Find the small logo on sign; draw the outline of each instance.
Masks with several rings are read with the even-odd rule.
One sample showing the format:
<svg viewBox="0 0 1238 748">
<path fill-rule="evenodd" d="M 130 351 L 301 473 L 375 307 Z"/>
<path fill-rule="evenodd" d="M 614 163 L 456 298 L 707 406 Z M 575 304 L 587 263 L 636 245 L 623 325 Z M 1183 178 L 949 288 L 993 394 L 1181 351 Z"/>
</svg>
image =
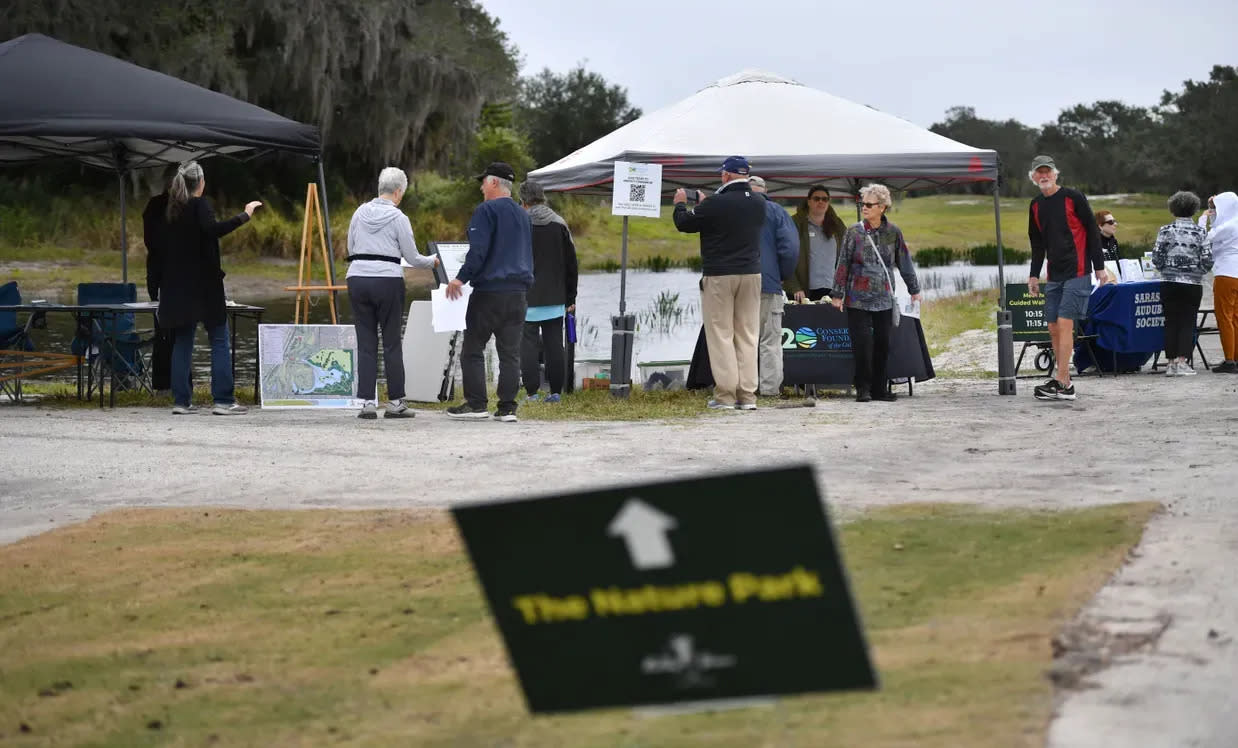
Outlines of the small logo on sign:
<svg viewBox="0 0 1238 748">
<path fill-rule="evenodd" d="M 717 654 L 695 648 L 694 636 L 687 634 L 675 634 L 670 637 L 666 649 L 659 654 L 646 656 L 641 663 L 641 673 L 648 675 L 659 675 L 663 674 L 675 676 L 681 687 L 708 687 L 714 684 L 715 679 L 709 675 L 710 671 L 732 668 L 736 666 L 738 659 L 735 655 Z"/>
<path fill-rule="evenodd" d="M 795 343 L 799 348 L 803 349 L 816 348 L 818 337 L 814 329 L 807 327 L 800 327 L 795 334 Z"/>
</svg>

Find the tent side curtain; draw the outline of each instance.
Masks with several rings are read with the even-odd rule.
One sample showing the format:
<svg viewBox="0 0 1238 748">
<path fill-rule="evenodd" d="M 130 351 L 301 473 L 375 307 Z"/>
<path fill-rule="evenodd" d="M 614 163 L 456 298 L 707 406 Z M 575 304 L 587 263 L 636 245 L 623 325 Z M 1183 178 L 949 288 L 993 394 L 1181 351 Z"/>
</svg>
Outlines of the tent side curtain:
<svg viewBox="0 0 1238 748">
<path fill-rule="evenodd" d="M 918 189 L 997 180 L 998 158 L 996 151 L 969 151 L 965 152 L 868 154 L 749 157 L 753 174 L 765 178 L 770 194 L 790 196 L 804 194 L 810 185 L 822 183 L 832 190 L 850 194 L 857 183 L 879 182 L 897 190 Z M 583 194 L 610 194 L 614 161 L 662 164 L 662 191 L 668 194 L 680 187 L 705 189 L 719 186 L 718 169 L 726 155 L 691 156 L 628 152 L 617 155 L 612 161 L 596 162 L 560 168 L 548 167 L 530 172 L 528 178 L 536 181 L 549 191 L 562 191 Z"/>
</svg>

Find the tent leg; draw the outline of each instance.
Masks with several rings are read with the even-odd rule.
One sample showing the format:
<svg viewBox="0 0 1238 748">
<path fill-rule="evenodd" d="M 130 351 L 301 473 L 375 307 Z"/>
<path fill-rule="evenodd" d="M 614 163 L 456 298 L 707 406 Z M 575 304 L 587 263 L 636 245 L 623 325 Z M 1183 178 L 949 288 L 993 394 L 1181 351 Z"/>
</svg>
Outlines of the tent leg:
<svg viewBox="0 0 1238 748">
<path fill-rule="evenodd" d="M 320 154 L 317 162 L 319 195 L 320 195 L 320 207 L 326 235 L 328 260 L 327 269 L 328 285 L 336 285 L 334 273 L 334 248 L 331 228 L 323 162 Z M 338 304 L 337 291 L 331 289 L 331 301 L 333 309 Z"/>
<path fill-rule="evenodd" d="M 125 172 L 123 169 L 117 171 L 120 193 L 121 232 L 122 258 L 122 282 L 127 284 L 127 237 L 126 214 L 126 205 Z"/>
<path fill-rule="evenodd" d="M 993 189 L 996 237 L 999 266 L 999 310 L 997 314 L 998 336 L 998 367 L 999 395 L 1013 395 L 1017 393 L 1016 370 L 1014 361 L 1011 313 L 1006 308 L 1006 293 L 1004 281 L 1004 257 L 1002 245 L 1000 218 L 1000 181 L 995 179 Z"/>
</svg>

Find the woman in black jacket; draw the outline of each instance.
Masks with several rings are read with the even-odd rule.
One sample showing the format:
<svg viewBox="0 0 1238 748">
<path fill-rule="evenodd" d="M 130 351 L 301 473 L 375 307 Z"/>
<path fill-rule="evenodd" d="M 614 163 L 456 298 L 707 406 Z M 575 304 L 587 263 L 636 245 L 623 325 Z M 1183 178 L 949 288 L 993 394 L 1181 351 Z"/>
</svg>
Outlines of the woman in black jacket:
<svg viewBox="0 0 1238 748">
<path fill-rule="evenodd" d="M 539 352 L 543 353 L 550 392 L 544 400 L 549 403 L 559 402 L 565 379 L 565 366 L 563 342 L 563 322 L 566 313 L 574 310 L 578 276 L 578 264 L 574 244 L 565 221 L 546 205 L 543 187 L 526 180 L 519 188 L 520 199 L 530 217 L 534 268 L 534 283 L 527 295 L 527 309 L 521 351 L 521 366 L 522 378 L 529 400 L 537 400 L 540 385 Z"/>
<path fill-rule="evenodd" d="M 261 202 L 253 201 L 246 205 L 244 212 L 218 223 L 209 202 L 203 197 L 205 182 L 203 170 L 196 162 L 190 161 L 180 165 L 169 189 L 167 200 L 164 261 L 158 288 L 158 319 L 160 327 L 171 330 L 173 337 L 171 382 L 174 399 L 173 414 L 194 413 L 190 378 L 194 333 L 199 322 L 205 327 L 211 346 L 211 383 L 214 406 L 211 412 L 217 415 L 239 415 L 248 410 L 235 402 L 223 280 L 225 273 L 221 270 L 219 239 L 248 221 Z"/>
</svg>

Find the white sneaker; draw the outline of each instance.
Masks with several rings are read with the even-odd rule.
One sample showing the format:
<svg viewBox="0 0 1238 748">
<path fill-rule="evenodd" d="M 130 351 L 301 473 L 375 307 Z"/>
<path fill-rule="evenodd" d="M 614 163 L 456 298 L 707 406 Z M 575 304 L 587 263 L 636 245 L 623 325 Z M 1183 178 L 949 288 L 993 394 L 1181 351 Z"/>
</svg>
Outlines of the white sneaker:
<svg viewBox="0 0 1238 748">
<path fill-rule="evenodd" d="M 211 412 L 214 415 L 221 415 L 225 416 L 246 414 L 249 411 L 247 407 L 234 402 L 230 404 L 215 404 Z"/>
<path fill-rule="evenodd" d="M 1196 370 L 1187 362 L 1180 362 L 1178 370 L 1178 376 L 1193 376 L 1197 375 Z"/>
<path fill-rule="evenodd" d="M 172 409 L 172 414 L 181 415 L 191 415 L 199 413 L 199 407 L 191 403 L 187 406 L 175 405 Z"/>
<path fill-rule="evenodd" d="M 1178 369 L 1178 365 L 1176 361 L 1171 361 L 1167 364 L 1164 376 L 1169 377 L 1174 377 L 1179 376 Z"/>
</svg>

